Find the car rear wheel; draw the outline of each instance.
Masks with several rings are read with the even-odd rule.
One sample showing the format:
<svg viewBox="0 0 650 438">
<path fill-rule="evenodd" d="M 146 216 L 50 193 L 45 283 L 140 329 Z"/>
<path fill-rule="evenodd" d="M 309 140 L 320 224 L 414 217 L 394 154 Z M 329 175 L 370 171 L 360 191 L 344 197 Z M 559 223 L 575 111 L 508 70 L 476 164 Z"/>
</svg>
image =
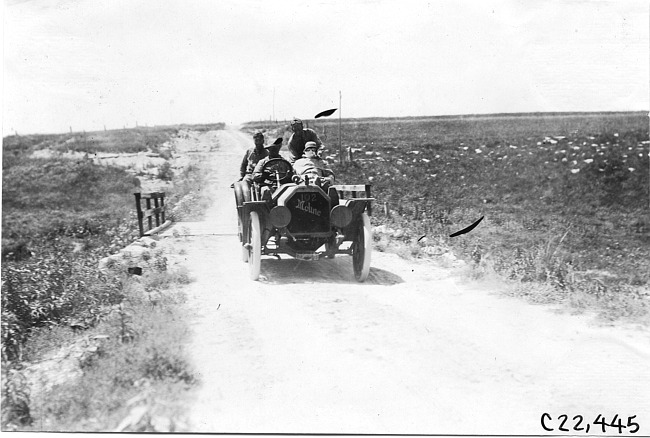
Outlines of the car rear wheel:
<svg viewBox="0 0 650 438">
<path fill-rule="evenodd" d="M 248 252 L 249 275 L 251 280 L 258 280 L 260 274 L 261 264 L 261 225 L 258 213 L 256 212 L 251 212 L 250 215 L 249 241 Z"/>
<path fill-rule="evenodd" d="M 369 274 L 372 246 L 372 232 L 370 226 L 370 221 L 367 214 L 363 212 L 361 219 L 359 222 L 357 235 L 352 244 L 352 253 L 354 276 L 357 281 L 362 282 L 366 280 Z"/>
</svg>

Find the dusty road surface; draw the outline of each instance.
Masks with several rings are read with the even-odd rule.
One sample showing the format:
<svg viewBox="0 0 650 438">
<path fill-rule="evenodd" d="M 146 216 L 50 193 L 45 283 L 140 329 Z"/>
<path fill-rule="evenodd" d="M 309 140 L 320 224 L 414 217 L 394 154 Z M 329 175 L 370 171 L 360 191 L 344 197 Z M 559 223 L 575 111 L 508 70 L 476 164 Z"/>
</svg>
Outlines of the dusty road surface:
<svg viewBox="0 0 650 438">
<path fill-rule="evenodd" d="M 469 286 L 449 270 L 424 262 L 408 262 L 393 255 L 373 252 L 369 281 L 360 285 L 354 281 L 349 256 L 315 262 L 263 258 L 261 282 L 248 281 L 247 266 L 240 259 L 233 194 L 228 185 L 236 179 L 243 151 L 253 143 L 251 138 L 233 129 L 201 135 L 196 142 L 219 142 L 217 150 L 209 154 L 214 172 L 212 182 L 217 200 L 202 223 L 178 225 L 167 233 L 195 280 L 189 287 L 188 300 L 193 338 L 188 347 L 200 382 L 193 406 L 189 407 L 189 432 L 310 433 L 487 434 L 560 434 L 561 414 L 569 417 L 564 426 L 575 434 L 599 434 L 601 426 L 593 423 L 601 413 L 609 423 L 616 414 L 622 421 L 624 434 L 650 435 L 650 333 L 633 327 L 598 327 L 591 317 L 561 314 L 546 306 L 533 306 L 511 298 L 503 298 L 486 286 Z M 607 435 L 618 435 L 618 429 L 607 427 Z M 634 434 L 634 422 L 641 428 Z"/>
</svg>

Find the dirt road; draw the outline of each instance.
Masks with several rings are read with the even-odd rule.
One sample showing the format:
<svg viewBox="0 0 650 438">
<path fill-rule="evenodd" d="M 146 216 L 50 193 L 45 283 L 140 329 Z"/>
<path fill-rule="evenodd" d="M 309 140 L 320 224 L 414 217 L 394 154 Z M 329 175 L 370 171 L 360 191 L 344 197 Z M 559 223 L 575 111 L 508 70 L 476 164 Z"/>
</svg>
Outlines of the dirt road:
<svg viewBox="0 0 650 438">
<path fill-rule="evenodd" d="M 432 263 L 411 263 L 389 254 L 373 253 L 370 278 L 362 285 L 354 281 L 349 256 L 315 262 L 263 258 L 261 281 L 253 282 L 247 279 L 247 267 L 240 259 L 233 194 L 229 186 L 235 179 L 244 149 L 252 144 L 252 139 L 233 129 L 199 135 L 197 143 L 219 141 L 219 150 L 210 153 L 216 200 L 203 223 L 185 225 L 184 237 L 169 235 L 195 280 L 188 290 L 193 338 L 189 348 L 200 383 L 193 406 L 189 408 L 189 430 L 199 432 L 304 433 L 544 434 L 540 418 L 547 412 L 545 424 L 557 434 L 562 413 L 568 416 L 566 429 L 575 426 L 574 416 L 582 415 L 584 429 L 590 422 L 590 434 L 598 433 L 601 426 L 592 423 L 602 413 L 608 422 L 617 414 L 625 426 L 630 418 L 641 426 L 637 434 L 650 435 L 650 336 L 647 331 L 625 327 L 597 327 L 590 317 L 559 314 L 549 307 L 533 306 L 514 299 L 501 297 L 487 286 L 469 286 L 451 272 Z M 607 428 L 608 434 L 617 435 L 617 428 Z"/>
</svg>

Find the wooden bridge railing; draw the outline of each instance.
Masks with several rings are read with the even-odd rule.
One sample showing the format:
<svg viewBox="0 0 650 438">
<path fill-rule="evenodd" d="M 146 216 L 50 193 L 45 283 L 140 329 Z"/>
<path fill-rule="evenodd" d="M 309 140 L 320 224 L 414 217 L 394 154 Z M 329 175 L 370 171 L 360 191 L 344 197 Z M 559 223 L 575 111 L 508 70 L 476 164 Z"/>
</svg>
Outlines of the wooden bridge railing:
<svg viewBox="0 0 650 438">
<path fill-rule="evenodd" d="M 151 234 L 153 230 L 165 224 L 165 204 L 164 200 L 165 196 L 164 192 L 143 193 L 134 193 L 135 197 L 140 237 Z M 144 200 L 147 207 L 143 209 L 142 204 L 142 200 Z M 147 230 L 145 231 L 144 219 L 147 223 Z M 155 228 L 154 225 L 154 218 L 155 220 Z"/>
</svg>

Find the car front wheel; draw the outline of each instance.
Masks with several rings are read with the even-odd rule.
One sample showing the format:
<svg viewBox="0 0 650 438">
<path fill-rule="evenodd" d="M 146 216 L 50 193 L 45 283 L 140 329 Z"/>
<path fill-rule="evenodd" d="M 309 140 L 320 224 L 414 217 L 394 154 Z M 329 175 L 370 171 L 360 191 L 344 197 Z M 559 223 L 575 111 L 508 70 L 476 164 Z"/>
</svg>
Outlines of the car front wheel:
<svg viewBox="0 0 650 438">
<path fill-rule="evenodd" d="M 363 213 L 358 226 L 357 235 L 352 244 L 352 254 L 354 275 L 356 280 L 363 283 L 367 278 L 369 274 L 372 248 L 372 234 L 369 217 L 366 213 Z"/>
</svg>

